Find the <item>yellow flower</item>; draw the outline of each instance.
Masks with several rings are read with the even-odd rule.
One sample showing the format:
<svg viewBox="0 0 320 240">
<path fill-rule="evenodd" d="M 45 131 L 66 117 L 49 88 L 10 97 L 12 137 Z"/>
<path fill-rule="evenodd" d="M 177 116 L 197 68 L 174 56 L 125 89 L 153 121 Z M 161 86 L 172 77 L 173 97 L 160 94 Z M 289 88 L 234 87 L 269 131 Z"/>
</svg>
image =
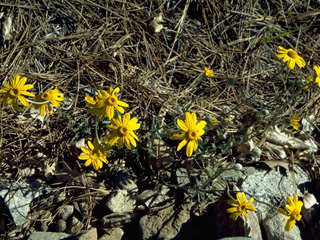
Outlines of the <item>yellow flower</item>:
<svg viewBox="0 0 320 240">
<path fill-rule="evenodd" d="M 15 75 L 15 77 L 14 78 L 10 78 L 9 83 L 10 84 L 3 84 L 1 85 L 0 94 L 4 94 L 3 95 L 0 99 L 0 103 L 7 100 L 6 105 L 8 105 L 12 104 L 13 108 L 17 113 L 18 109 L 18 105 L 17 98 L 24 106 L 28 107 L 29 106 L 29 102 L 27 100 L 23 95 L 24 95 L 32 97 L 36 96 L 34 94 L 27 91 L 25 90 L 28 90 L 34 87 L 33 85 L 29 84 L 25 84 L 27 80 L 26 76 L 21 78 L 21 80 L 19 75 Z"/>
<path fill-rule="evenodd" d="M 218 120 L 216 118 L 212 118 L 212 125 L 217 126 L 218 124 Z"/>
<path fill-rule="evenodd" d="M 51 103 L 53 105 L 57 107 L 60 107 L 60 103 L 57 101 L 64 101 L 64 97 L 62 93 L 59 93 L 59 90 L 56 86 L 55 89 L 53 89 L 38 95 L 35 98 L 35 102 L 43 102 L 47 101 L 50 102 L 48 103 L 40 104 L 34 104 L 35 109 L 39 109 L 40 107 L 40 113 L 41 115 L 45 115 L 46 111 L 48 110 L 51 115 L 53 113 L 53 109 L 49 103 Z"/>
<path fill-rule="evenodd" d="M 134 117 L 134 118 L 130 119 L 130 115 L 131 114 L 127 113 L 123 115 L 123 119 L 120 115 L 116 118 L 112 118 L 111 120 L 111 124 L 106 126 L 111 132 L 109 136 L 108 146 L 113 146 L 117 141 L 117 148 L 119 149 L 123 147 L 124 144 L 128 149 L 132 150 L 130 149 L 132 144 L 135 148 L 136 146 L 136 140 L 139 141 L 138 137 L 136 135 L 133 131 L 139 129 L 141 124 L 137 123 L 138 119 Z"/>
<path fill-rule="evenodd" d="M 112 119 L 114 116 L 115 109 L 119 112 L 123 114 L 125 112 L 124 111 L 123 107 L 127 107 L 130 106 L 126 103 L 122 101 L 118 100 L 118 98 L 114 95 L 120 92 L 119 86 L 118 88 L 113 89 L 111 86 L 108 91 L 102 90 L 98 90 L 98 94 L 95 98 L 89 96 L 85 97 L 85 100 L 87 104 L 92 109 L 86 110 L 93 115 L 97 115 L 100 118 L 104 116 L 108 116 L 109 119 Z"/>
<path fill-rule="evenodd" d="M 314 66 L 313 68 L 316 72 L 315 83 L 317 83 L 319 88 L 320 86 L 320 66 Z M 308 85 L 313 82 L 313 77 L 311 76 L 309 76 L 306 82 L 306 86 L 302 89 L 308 89 L 309 87 Z"/>
<path fill-rule="evenodd" d="M 278 211 L 279 212 L 282 214 L 288 216 L 285 218 L 281 220 L 283 221 L 287 221 L 285 228 L 286 231 L 290 231 L 293 227 L 295 223 L 296 219 L 298 221 L 300 221 L 302 216 L 300 214 L 303 204 L 301 201 L 298 201 L 298 196 L 296 195 L 294 195 L 294 201 L 290 196 L 286 198 L 288 203 L 285 207 L 286 210 L 279 208 Z"/>
<path fill-rule="evenodd" d="M 246 196 L 244 192 L 240 193 L 236 193 L 237 201 L 230 199 L 229 199 L 227 203 L 231 205 L 232 207 L 227 209 L 226 213 L 231 213 L 230 218 L 236 221 L 238 217 L 242 214 L 246 217 L 248 217 L 248 215 L 247 210 L 254 211 L 257 209 L 252 205 L 254 199 L 252 198 L 247 202 Z"/>
<path fill-rule="evenodd" d="M 297 115 L 295 113 L 290 120 L 290 124 L 295 130 L 299 130 L 299 122 L 301 118 Z"/>
<path fill-rule="evenodd" d="M 298 55 L 296 51 L 290 48 L 291 49 L 286 49 L 280 46 L 277 48 L 281 49 L 276 51 L 279 53 L 276 58 L 283 58 L 282 62 L 287 62 L 287 67 L 292 70 L 296 64 L 301 68 L 305 66 L 306 64 L 303 58 Z"/>
<path fill-rule="evenodd" d="M 80 160 L 84 160 L 86 161 L 84 165 L 86 167 L 92 164 L 94 169 L 98 170 L 103 167 L 103 162 L 107 164 L 108 164 L 108 160 L 105 158 L 111 156 L 110 154 L 106 152 L 109 149 L 105 146 L 101 146 L 96 138 L 93 143 L 93 145 L 91 141 L 88 141 L 88 147 L 90 148 L 85 147 L 81 147 L 81 149 L 84 154 L 78 156 L 79 161 Z"/>
<path fill-rule="evenodd" d="M 214 74 L 213 70 L 209 69 L 210 68 L 205 67 L 205 75 L 208 77 L 213 77 L 214 75 Z"/>
<path fill-rule="evenodd" d="M 195 113 L 192 113 L 186 112 L 185 117 L 185 123 L 183 120 L 179 119 L 178 118 L 177 123 L 179 127 L 182 132 L 181 134 L 174 135 L 170 137 L 170 139 L 175 140 L 182 140 L 178 146 L 177 151 L 178 151 L 187 144 L 186 154 L 189 158 L 193 153 L 193 152 L 197 150 L 198 146 L 198 140 L 202 140 L 201 136 L 205 133 L 204 129 L 203 128 L 205 127 L 206 123 L 205 121 L 201 121 L 197 124 L 197 118 Z"/>
</svg>

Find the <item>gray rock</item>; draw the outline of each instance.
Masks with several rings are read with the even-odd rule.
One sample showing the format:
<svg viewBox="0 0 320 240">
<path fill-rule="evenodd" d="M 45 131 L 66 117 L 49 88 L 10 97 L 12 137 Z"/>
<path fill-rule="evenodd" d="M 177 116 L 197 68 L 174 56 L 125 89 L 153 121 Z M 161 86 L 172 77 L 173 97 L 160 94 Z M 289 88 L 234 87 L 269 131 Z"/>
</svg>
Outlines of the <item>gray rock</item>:
<svg viewBox="0 0 320 240">
<path fill-rule="evenodd" d="M 97 240 L 98 238 L 97 229 L 93 227 L 89 229 L 90 230 L 85 231 L 79 236 L 78 240 Z"/>
<path fill-rule="evenodd" d="M 52 214 L 50 211 L 45 211 L 41 216 L 41 230 L 45 232 L 48 230 L 48 227 L 52 220 L 53 219 Z"/>
<path fill-rule="evenodd" d="M 124 234 L 124 231 L 120 228 L 110 228 L 112 229 L 107 229 L 105 234 L 104 234 L 98 239 L 101 240 L 121 240 Z"/>
<path fill-rule="evenodd" d="M 171 198 L 166 194 L 168 193 L 170 189 L 169 188 L 165 186 L 161 186 L 161 187 L 160 191 L 150 190 L 146 190 L 137 196 L 137 201 L 142 204 L 143 204 L 148 207 L 152 207 L 156 206 L 160 203 L 162 203 L 165 201 L 169 200 Z"/>
<path fill-rule="evenodd" d="M 118 227 L 131 222 L 133 217 L 136 215 L 133 213 L 112 213 L 105 216 L 101 219 L 102 226 L 106 228 Z"/>
<path fill-rule="evenodd" d="M 55 225 L 55 231 L 60 232 L 64 232 L 66 230 L 67 226 L 66 220 L 62 219 L 58 219 Z"/>
<path fill-rule="evenodd" d="M 282 220 L 285 216 L 277 212 L 272 212 L 274 213 L 271 213 L 262 221 L 267 237 L 268 240 L 284 240 L 282 239 L 289 240 L 294 240 L 307 239 L 301 237 L 301 232 L 298 226 L 297 225 L 297 220 L 293 228 L 289 232 L 285 230 L 286 221 L 282 221 Z"/>
<path fill-rule="evenodd" d="M 32 179 L 27 182 L 2 182 L 0 185 L 0 195 L 4 200 L 9 209 L 14 221 L 16 225 L 21 226 L 25 221 L 27 216 L 30 209 L 29 205 L 32 200 L 38 197 L 42 194 L 46 194 L 50 192 L 51 188 L 43 183 L 39 180 Z"/>
<path fill-rule="evenodd" d="M 174 238 L 179 232 L 183 224 L 190 219 L 190 210 L 192 206 L 192 203 L 185 203 L 181 205 L 178 209 L 175 209 L 174 202 L 171 202 L 166 205 L 152 208 L 148 215 L 143 216 L 139 221 L 139 225 L 141 234 L 141 239 L 146 240 L 150 239 L 169 240 Z"/>
<path fill-rule="evenodd" d="M 74 210 L 74 206 L 72 205 L 65 205 L 60 207 L 59 207 L 57 211 L 57 218 L 65 220 L 67 220 L 67 218 L 73 214 Z"/>
<path fill-rule="evenodd" d="M 266 169 L 261 169 L 254 167 L 244 167 L 242 172 L 240 171 L 233 171 L 235 170 L 227 171 L 222 174 L 227 181 L 234 182 L 239 189 L 248 193 L 252 194 L 247 196 L 248 198 L 252 195 L 256 200 L 262 201 L 274 206 L 276 206 L 279 204 L 279 200 L 284 199 L 285 201 L 288 195 L 292 197 L 295 193 L 295 186 L 298 186 L 297 192 L 298 196 L 303 197 L 302 189 L 305 185 L 311 181 L 310 177 L 308 172 L 304 171 L 299 165 L 295 165 L 295 183 L 291 173 L 288 169 L 285 175 L 279 171 Z M 254 201 L 253 205 L 257 208 L 257 211 L 261 213 L 262 219 L 266 217 L 266 214 L 270 211 L 270 207 L 262 202 Z"/>
<path fill-rule="evenodd" d="M 72 216 L 67 219 L 67 232 L 71 234 L 74 234 L 80 232 L 83 227 L 84 226 L 82 222 L 75 217 L 73 216 Z"/>
<path fill-rule="evenodd" d="M 178 168 L 176 171 L 177 182 L 179 186 L 185 186 L 189 184 L 190 184 L 189 175 L 188 177 L 187 169 L 183 168 Z"/>
<path fill-rule="evenodd" d="M 105 204 L 106 209 L 111 212 L 114 213 L 132 212 L 134 210 L 136 201 L 130 196 L 127 190 L 116 190 L 111 193 L 111 195 L 110 193 L 106 199 Z"/>
<path fill-rule="evenodd" d="M 70 236 L 70 235 L 66 233 L 48 232 L 33 232 L 28 238 L 28 240 L 61 240 Z"/>
<path fill-rule="evenodd" d="M 130 193 L 133 194 L 138 192 L 138 187 L 135 182 L 132 181 L 126 174 L 120 173 L 116 175 L 115 180 L 116 183 L 121 189 L 126 190 Z"/>
</svg>

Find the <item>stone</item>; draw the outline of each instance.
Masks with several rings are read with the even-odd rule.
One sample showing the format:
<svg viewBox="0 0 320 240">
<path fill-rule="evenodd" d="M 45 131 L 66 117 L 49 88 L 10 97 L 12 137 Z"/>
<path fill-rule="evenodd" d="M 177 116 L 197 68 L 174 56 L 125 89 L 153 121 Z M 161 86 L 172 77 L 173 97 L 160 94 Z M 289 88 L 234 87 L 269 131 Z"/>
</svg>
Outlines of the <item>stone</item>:
<svg viewBox="0 0 320 240">
<path fill-rule="evenodd" d="M 221 238 L 217 240 L 257 240 L 255 238 L 245 237 L 227 237 L 225 238 Z"/>
<path fill-rule="evenodd" d="M 84 226 L 82 222 L 75 217 L 74 216 L 70 216 L 67 220 L 67 232 L 71 234 L 75 234 L 79 232 L 80 232 L 83 227 Z"/>
<path fill-rule="evenodd" d="M 134 213 L 110 213 L 112 214 L 105 215 L 101 220 L 102 226 L 106 228 L 110 228 L 117 227 L 121 226 L 125 224 L 130 223 L 135 215 Z"/>
<path fill-rule="evenodd" d="M 58 218 L 62 219 L 67 220 L 67 218 L 73 214 L 74 210 L 74 206 L 72 205 L 66 205 L 59 207 L 57 211 L 57 218 Z"/>
<path fill-rule="evenodd" d="M 41 230 L 45 232 L 47 231 L 50 223 L 51 223 L 52 219 L 53 219 L 52 214 L 50 211 L 46 211 L 41 215 L 40 220 L 41 218 Z"/>
<path fill-rule="evenodd" d="M 28 240 L 61 240 L 66 238 L 70 236 L 70 235 L 66 233 L 52 232 L 32 232 L 28 238 Z"/>
<path fill-rule="evenodd" d="M 85 231 L 79 236 L 78 240 L 96 240 L 98 239 L 97 228 L 91 227 L 93 228 L 88 229 L 90 230 Z"/>
<path fill-rule="evenodd" d="M 115 227 L 117 228 L 111 228 L 106 230 L 106 233 L 101 236 L 98 240 L 121 240 L 124 234 L 124 232 L 121 228 Z"/>
<path fill-rule="evenodd" d="M 134 210 L 136 201 L 130 196 L 127 190 L 116 190 L 109 194 L 105 201 L 105 205 L 106 209 L 112 213 L 118 213 L 131 212 Z"/>
<path fill-rule="evenodd" d="M 152 208 L 148 214 L 140 218 L 139 222 L 139 226 L 141 234 L 141 239 L 144 240 L 152 239 L 167 240 L 173 239 L 179 232 L 183 224 L 187 222 L 190 218 L 190 211 L 193 203 L 182 203 L 176 210 L 174 202 L 171 201 L 163 206 L 156 207 Z"/>
<path fill-rule="evenodd" d="M 137 196 L 137 202 L 143 204 L 148 207 L 152 207 L 156 206 L 161 203 L 170 199 L 170 197 L 166 194 L 168 193 L 170 189 L 169 188 L 165 186 L 161 186 L 160 191 L 150 190 L 146 190 Z"/>
<path fill-rule="evenodd" d="M 257 209 L 257 212 L 261 213 L 262 220 L 270 210 L 269 204 L 273 206 L 278 206 L 279 202 L 277 201 L 280 199 L 286 200 L 287 196 L 293 197 L 295 193 L 295 186 L 297 186 L 297 196 L 304 197 L 303 191 L 305 188 L 308 189 L 309 185 L 308 185 L 311 181 L 309 173 L 299 166 L 295 164 L 295 179 L 292 178 L 292 174 L 290 170 L 284 170 L 287 172 L 283 172 L 275 170 L 265 169 L 253 167 L 244 167 L 242 171 L 236 171 L 232 170 L 224 172 L 222 175 L 227 182 L 234 182 L 239 189 L 244 192 L 249 193 L 247 196 L 248 198 L 252 196 L 257 201 L 254 201 L 254 205 Z M 289 195 L 284 195 L 285 192 Z M 268 204 L 264 204 L 265 201 Z"/>
<path fill-rule="evenodd" d="M 137 193 L 138 191 L 138 187 L 135 182 L 130 179 L 128 175 L 121 173 L 120 173 L 116 175 L 115 180 L 116 185 L 117 185 L 121 188 L 119 189 L 127 190 L 130 194 Z"/>
<path fill-rule="evenodd" d="M 30 211 L 30 204 L 32 200 L 38 197 L 43 194 L 47 194 L 51 192 L 51 188 L 39 180 L 31 178 L 27 181 L 19 182 L 1 182 L 0 187 L 0 195 L 4 200 L 9 209 L 11 214 L 14 221 L 17 226 L 21 226 L 25 221 L 29 211 Z"/>
<path fill-rule="evenodd" d="M 189 175 L 188 177 L 187 169 L 183 168 L 178 168 L 176 171 L 177 184 L 182 187 L 190 184 Z"/>
<path fill-rule="evenodd" d="M 282 220 L 285 216 L 281 214 L 276 211 L 271 212 L 273 213 L 268 214 L 266 218 L 262 220 L 262 223 L 264 227 L 266 235 L 267 235 L 267 239 L 278 240 L 284 240 L 282 239 L 290 240 L 294 240 L 307 239 L 305 234 L 302 234 L 302 228 L 297 227 L 299 223 L 300 222 L 296 221 L 291 231 L 285 231 L 285 229 L 286 221 L 282 221 Z M 302 236 L 305 235 L 305 237 Z"/>
<path fill-rule="evenodd" d="M 55 225 L 55 231 L 60 232 L 64 232 L 66 230 L 67 226 L 66 220 L 62 219 L 58 219 Z"/>
</svg>

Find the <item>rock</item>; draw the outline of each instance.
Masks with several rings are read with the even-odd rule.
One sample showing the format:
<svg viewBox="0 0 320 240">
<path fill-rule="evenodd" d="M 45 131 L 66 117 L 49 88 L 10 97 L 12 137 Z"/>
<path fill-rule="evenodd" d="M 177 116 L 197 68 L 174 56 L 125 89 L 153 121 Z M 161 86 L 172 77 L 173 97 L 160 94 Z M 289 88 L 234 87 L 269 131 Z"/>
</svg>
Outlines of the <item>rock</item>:
<svg viewBox="0 0 320 240">
<path fill-rule="evenodd" d="M 138 187 L 135 182 L 132 181 L 126 174 L 120 173 L 116 175 L 115 180 L 116 185 L 118 185 L 121 189 L 126 190 L 131 194 L 139 192 L 138 191 Z"/>
<path fill-rule="evenodd" d="M 58 219 L 55 225 L 55 231 L 60 232 L 64 232 L 66 230 L 67 226 L 67 224 L 65 220 L 63 219 Z"/>
<path fill-rule="evenodd" d="M 102 226 L 106 228 L 109 228 L 118 227 L 131 222 L 133 217 L 135 217 L 135 214 L 133 213 L 112 213 L 105 216 L 101 219 Z"/>
<path fill-rule="evenodd" d="M 66 238 L 70 236 L 70 235 L 66 233 L 48 232 L 32 232 L 28 238 L 28 240 L 61 240 Z"/>
<path fill-rule="evenodd" d="M 289 232 L 285 230 L 286 221 L 282 221 L 282 220 L 285 216 L 275 211 L 273 211 L 262 221 L 267 237 L 268 240 L 281 240 L 285 239 L 286 240 L 293 240 L 308 239 L 302 236 L 306 234 L 302 234 L 301 229 L 303 229 L 298 227 L 299 222 L 297 221 L 296 220 L 294 227 Z"/>
<path fill-rule="evenodd" d="M 177 184 L 182 187 L 190 184 L 189 175 L 188 177 L 187 169 L 183 168 L 178 168 L 176 171 Z"/>
<path fill-rule="evenodd" d="M 139 225 L 141 234 L 141 239 L 145 240 L 152 239 L 166 240 L 173 239 L 179 232 L 183 224 L 187 222 L 190 218 L 190 210 L 192 206 L 192 203 L 185 203 L 181 204 L 178 208 L 175 208 L 175 204 L 172 201 L 162 206 L 152 208 L 148 214 L 143 216 L 139 221 Z"/>
<path fill-rule="evenodd" d="M 97 240 L 98 238 L 97 229 L 93 227 L 89 229 L 90 230 L 85 231 L 79 236 L 78 240 Z"/>
<path fill-rule="evenodd" d="M 72 205 L 66 205 L 59 207 L 57 211 L 57 218 L 58 218 L 62 219 L 67 220 L 67 218 L 73 214 L 74 210 L 74 206 Z"/>
<path fill-rule="evenodd" d="M 87 203 L 85 202 L 80 202 L 79 204 L 80 212 L 83 214 L 87 214 L 89 210 L 89 207 Z"/>
<path fill-rule="evenodd" d="M 258 240 L 262 240 L 262 235 L 258 219 L 254 211 L 248 211 L 248 218 L 246 218 L 241 214 L 236 221 L 230 219 L 230 214 L 225 211 L 232 206 L 227 203 L 230 198 L 226 192 L 221 195 L 218 201 L 216 201 L 212 207 L 213 211 L 212 215 L 215 219 L 214 232 L 217 238 L 233 237 L 240 236 L 249 236 L 253 238 Z M 230 193 L 236 200 L 236 194 L 230 192 Z M 239 190 L 235 188 L 229 190 Z"/>
<path fill-rule="evenodd" d="M 16 225 L 21 226 L 26 220 L 25 216 L 27 216 L 30 209 L 29 205 L 32 200 L 40 196 L 40 195 L 49 193 L 51 190 L 51 188 L 43 183 L 39 180 L 35 179 L 29 179 L 28 181 L 18 182 L 2 182 L 0 185 L 0 195 L 4 200 L 9 209 L 14 221 Z"/>
<path fill-rule="evenodd" d="M 150 190 L 146 190 L 137 196 L 137 202 L 143 204 L 148 207 L 153 207 L 158 205 L 158 204 L 170 199 L 170 197 L 166 194 L 168 193 L 170 189 L 169 188 L 165 186 L 161 186 L 160 191 Z"/>
<path fill-rule="evenodd" d="M 83 227 L 84 226 L 82 222 L 77 219 L 76 217 L 72 216 L 67 219 L 67 231 L 68 233 L 73 234 L 80 232 Z"/>
<path fill-rule="evenodd" d="M 109 228 L 111 229 L 107 229 L 105 234 L 104 234 L 97 240 L 121 240 L 124 234 L 124 231 L 120 228 Z"/>
<path fill-rule="evenodd" d="M 295 186 L 298 186 L 297 192 L 298 196 L 303 197 L 303 189 L 308 187 L 308 185 L 311 181 L 310 177 L 308 172 L 303 170 L 299 165 L 295 165 L 295 177 L 296 185 L 295 183 L 290 170 L 286 170 L 286 172 L 282 173 L 279 171 L 267 169 L 263 169 L 254 167 L 244 167 L 242 171 L 236 171 L 232 170 L 224 172 L 222 175 L 225 179 L 230 182 L 234 182 L 239 189 L 252 195 L 255 199 L 260 201 L 265 202 L 273 206 L 278 206 L 279 202 L 277 200 L 285 198 L 290 195 L 292 198 L 295 193 Z M 266 217 L 266 214 L 270 211 L 270 207 L 266 204 L 254 201 L 254 205 L 261 214 L 262 219 Z M 283 193 L 287 193 L 288 195 L 283 196 Z"/>
<path fill-rule="evenodd" d="M 107 210 L 113 213 L 118 213 L 131 212 L 134 210 L 136 201 L 130 196 L 129 195 L 127 190 L 116 190 L 109 194 L 105 201 L 105 206 Z"/>
</svg>

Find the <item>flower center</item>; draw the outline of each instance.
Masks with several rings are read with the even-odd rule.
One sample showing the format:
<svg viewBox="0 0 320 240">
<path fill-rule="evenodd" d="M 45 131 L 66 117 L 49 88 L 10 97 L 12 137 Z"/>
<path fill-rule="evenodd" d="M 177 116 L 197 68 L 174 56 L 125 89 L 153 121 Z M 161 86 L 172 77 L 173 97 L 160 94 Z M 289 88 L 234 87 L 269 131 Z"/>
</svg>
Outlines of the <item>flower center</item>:
<svg viewBox="0 0 320 240">
<path fill-rule="evenodd" d="M 300 212 L 296 210 L 298 209 L 294 209 L 291 214 L 292 217 L 296 220 L 298 220 L 300 215 Z"/>
<path fill-rule="evenodd" d="M 191 140 L 196 140 L 197 138 L 197 132 L 193 129 L 189 129 L 188 134 L 188 138 Z"/>
<path fill-rule="evenodd" d="M 127 136 L 129 134 L 129 130 L 127 126 L 120 126 L 118 129 L 120 135 L 123 136 Z"/>
<path fill-rule="evenodd" d="M 51 100 L 52 99 L 52 95 L 50 93 L 46 92 L 41 95 L 42 99 L 43 99 L 47 101 Z"/>
<path fill-rule="evenodd" d="M 244 212 L 246 209 L 246 205 L 244 204 L 240 204 L 239 208 L 239 212 Z"/>
<path fill-rule="evenodd" d="M 297 52 L 293 50 L 289 50 L 287 54 L 288 56 L 294 59 L 296 59 L 298 55 L 297 56 Z"/>
<path fill-rule="evenodd" d="M 14 97 L 17 97 L 21 95 L 20 92 L 20 90 L 16 88 L 11 88 L 10 91 L 10 95 Z"/>
<path fill-rule="evenodd" d="M 113 106 L 117 104 L 117 98 L 113 96 L 110 96 L 108 99 L 109 106 L 110 105 L 112 105 Z"/>
</svg>

